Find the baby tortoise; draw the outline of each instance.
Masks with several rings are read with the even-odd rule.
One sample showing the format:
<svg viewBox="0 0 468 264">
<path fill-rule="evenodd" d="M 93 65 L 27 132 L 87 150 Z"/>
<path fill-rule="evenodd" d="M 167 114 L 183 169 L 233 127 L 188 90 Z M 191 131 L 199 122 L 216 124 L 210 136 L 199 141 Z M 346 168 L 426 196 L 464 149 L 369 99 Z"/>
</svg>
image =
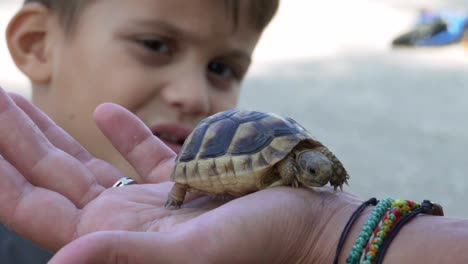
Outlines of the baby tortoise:
<svg viewBox="0 0 468 264">
<path fill-rule="evenodd" d="M 272 113 L 233 109 L 203 119 L 189 136 L 185 142 L 176 160 L 176 165 L 170 179 L 175 183 L 168 196 L 165 207 L 176 208 L 180 207 L 184 200 L 187 191 L 192 191 L 210 194 L 240 196 L 267 188 L 278 186 L 289 186 L 298 187 L 303 186 L 320 187 L 325 185 L 329 182 L 336 189 L 346 183 L 349 177 L 342 164 L 329 149 L 313 138 L 304 128 L 291 118 L 285 118 Z"/>
</svg>

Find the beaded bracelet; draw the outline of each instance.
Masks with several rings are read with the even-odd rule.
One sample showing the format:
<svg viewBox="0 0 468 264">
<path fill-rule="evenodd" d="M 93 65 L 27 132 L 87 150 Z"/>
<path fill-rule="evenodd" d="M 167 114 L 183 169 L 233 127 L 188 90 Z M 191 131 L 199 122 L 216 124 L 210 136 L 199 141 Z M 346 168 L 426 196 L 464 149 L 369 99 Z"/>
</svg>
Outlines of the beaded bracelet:
<svg viewBox="0 0 468 264">
<path fill-rule="evenodd" d="M 360 260 L 364 247 L 372 234 L 375 228 L 384 214 L 390 207 L 394 200 L 391 198 L 386 198 L 378 203 L 372 212 L 370 217 L 364 225 L 356 240 L 348 257 L 346 261 L 347 264 L 358 264 Z"/>
<path fill-rule="evenodd" d="M 425 199 L 421 204 L 406 200 L 395 200 L 388 198 L 378 203 L 372 212 L 370 217 L 364 225 L 356 240 L 354 245 L 346 261 L 347 264 L 353 264 L 364 263 L 381 264 L 388 248 L 390 244 L 402 227 L 420 213 L 444 216 L 443 207 Z M 369 205 L 377 202 L 376 198 L 372 198 L 360 206 L 353 214 L 346 225 L 340 237 L 335 258 L 334 263 L 338 263 L 339 254 L 344 244 L 346 236 L 349 232 L 352 225 L 356 220 L 360 213 Z"/>
<path fill-rule="evenodd" d="M 428 200 L 424 200 L 420 207 L 410 213 L 405 217 L 400 220 L 389 233 L 387 239 L 383 243 L 380 250 L 377 254 L 375 264 L 381 264 L 388 248 L 390 244 L 401 229 L 405 224 L 411 220 L 416 216 L 421 213 L 432 215 L 442 216 L 444 215 L 443 211 L 442 206 L 438 205 L 439 204 L 432 203 Z"/>
<path fill-rule="evenodd" d="M 399 220 L 407 215 L 411 212 L 421 207 L 421 205 L 412 201 L 406 200 L 394 200 L 391 205 L 391 207 L 384 215 L 375 229 L 369 240 L 361 257 L 361 263 L 368 264 L 372 264 L 375 260 L 377 254 L 383 242 L 393 227 Z"/>
</svg>

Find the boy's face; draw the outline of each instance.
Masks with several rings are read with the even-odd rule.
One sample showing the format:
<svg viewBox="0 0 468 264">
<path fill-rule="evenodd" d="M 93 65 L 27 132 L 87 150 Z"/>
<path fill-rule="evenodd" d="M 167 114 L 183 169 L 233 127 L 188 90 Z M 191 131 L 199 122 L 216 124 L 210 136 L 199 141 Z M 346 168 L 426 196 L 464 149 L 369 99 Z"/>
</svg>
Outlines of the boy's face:
<svg viewBox="0 0 468 264">
<path fill-rule="evenodd" d="M 230 10 L 226 8 L 224 1 L 216 0 L 191 1 L 181 0 L 140 0 L 136 1 L 118 0 L 101 0 L 90 4 L 83 11 L 73 32 L 67 36 L 58 24 L 54 26 L 49 39 L 52 74 L 48 85 L 34 87 L 33 101 L 96 156 L 112 163 L 131 176 L 135 176 L 133 171 L 101 134 L 95 125 L 92 116 L 95 107 L 102 102 L 115 102 L 127 108 L 141 118 L 151 130 L 177 152 L 186 136 L 203 117 L 235 106 L 240 92 L 240 82 L 250 63 L 250 57 L 261 33 L 247 23 L 246 12 L 241 4 L 237 28 L 233 23 Z"/>
</svg>

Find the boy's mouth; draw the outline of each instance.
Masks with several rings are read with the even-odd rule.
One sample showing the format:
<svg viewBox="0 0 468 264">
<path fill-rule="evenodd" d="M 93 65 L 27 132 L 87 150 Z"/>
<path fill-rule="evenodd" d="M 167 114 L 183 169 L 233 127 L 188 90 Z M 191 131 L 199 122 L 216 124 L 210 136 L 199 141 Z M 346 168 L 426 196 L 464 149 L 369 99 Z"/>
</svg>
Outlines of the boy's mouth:
<svg viewBox="0 0 468 264">
<path fill-rule="evenodd" d="M 185 140 L 188 136 L 192 130 L 191 128 L 178 124 L 162 124 L 152 127 L 151 129 L 154 135 L 164 142 L 168 147 L 178 154 L 180 151 Z"/>
</svg>

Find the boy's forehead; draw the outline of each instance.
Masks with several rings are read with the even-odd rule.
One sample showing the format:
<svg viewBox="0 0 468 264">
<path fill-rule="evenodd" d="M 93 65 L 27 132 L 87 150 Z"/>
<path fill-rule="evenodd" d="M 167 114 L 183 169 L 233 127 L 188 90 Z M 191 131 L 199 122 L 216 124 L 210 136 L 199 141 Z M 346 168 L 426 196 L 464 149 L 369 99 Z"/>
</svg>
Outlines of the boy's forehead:
<svg viewBox="0 0 468 264">
<path fill-rule="evenodd" d="M 132 38 L 137 37 L 141 38 L 153 36 L 186 41 L 181 43 L 192 43 L 198 46 L 208 49 L 214 48 L 220 51 L 229 51 L 230 56 L 249 61 L 259 37 L 260 33 L 255 27 L 248 24 L 243 17 L 243 6 L 239 4 L 237 12 L 240 23 L 235 24 L 234 14 L 229 13 L 238 7 L 230 6 L 224 0 L 199 0 L 195 1 L 179 0 L 140 0 L 136 1 L 120 0 L 100 0 L 91 2 L 86 8 L 80 19 L 75 36 L 89 36 L 90 28 L 97 28 L 103 33 L 101 39 L 106 37 L 109 31 L 110 36 Z"/>
<path fill-rule="evenodd" d="M 246 12 L 244 3 L 237 6 L 227 4 L 231 1 L 215 0 L 199 0 L 195 1 L 179 0 L 140 0 L 136 1 L 118 0 L 102 0 L 95 3 L 97 9 L 94 13 L 94 17 L 101 17 L 102 21 L 112 18 L 115 24 L 128 24 L 128 26 L 140 27 L 144 29 L 161 28 L 167 29 L 178 33 L 181 32 L 194 38 L 197 37 L 201 39 L 216 36 L 230 36 L 234 33 L 247 34 L 257 33 L 253 26 L 249 25 L 243 17 Z"/>
<path fill-rule="evenodd" d="M 103 4 L 107 6 L 107 9 L 103 11 L 109 14 L 114 14 L 114 18 L 152 19 L 159 20 L 178 20 L 182 24 L 185 22 L 189 24 L 195 23 L 198 27 L 203 26 L 214 29 L 227 28 L 234 31 L 239 26 L 239 22 L 246 24 L 246 21 L 251 20 L 244 17 L 249 13 L 247 1 L 237 0 L 199 0 L 195 1 L 179 0 L 140 0 L 136 1 L 120 0 L 101 0 L 99 1 L 92 1 L 96 4 Z"/>
</svg>

